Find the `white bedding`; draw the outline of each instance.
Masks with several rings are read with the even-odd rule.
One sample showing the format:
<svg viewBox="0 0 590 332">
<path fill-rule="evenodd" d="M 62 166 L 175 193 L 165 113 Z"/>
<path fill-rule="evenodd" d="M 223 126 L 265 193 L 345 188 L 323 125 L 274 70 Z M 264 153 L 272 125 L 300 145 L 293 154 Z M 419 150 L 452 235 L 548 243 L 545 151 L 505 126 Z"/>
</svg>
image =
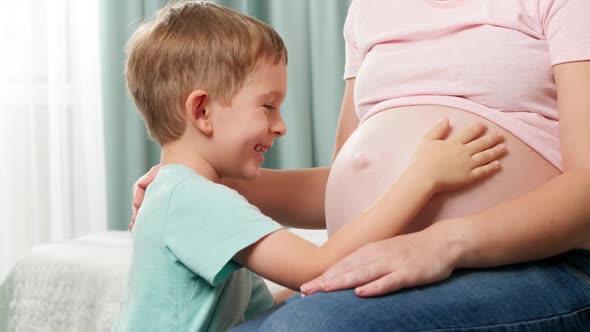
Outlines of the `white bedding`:
<svg viewBox="0 0 590 332">
<path fill-rule="evenodd" d="M 110 231 L 86 236 L 66 242 L 34 247 L 30 253 L 18 262 L 0 286 L 0 331 L 57 331 L 61 332 L 76 331 L 110 331 L 112 323 L 119 310 L 120 300 L 127 282 L 128 267 L 131 254 L 131 235 L 125 231 Z M 324 242 L 326 238 L 324 231 L 290 230 L 317 244 Z M 271 291 L 281 287 L 267 281 Z"/>
<path fill-rule="evenodd" d="M 126 284 L 128 265 L 131 252 L 131 239 L 128 232 L 107 232 L 82 237 L 72 241 L 35 247 L 31 252 L 16 264 L 0 287 L 0 331 L 110 331 L 113 319 L 118 312 L 121 295 Z"/>
</svg>

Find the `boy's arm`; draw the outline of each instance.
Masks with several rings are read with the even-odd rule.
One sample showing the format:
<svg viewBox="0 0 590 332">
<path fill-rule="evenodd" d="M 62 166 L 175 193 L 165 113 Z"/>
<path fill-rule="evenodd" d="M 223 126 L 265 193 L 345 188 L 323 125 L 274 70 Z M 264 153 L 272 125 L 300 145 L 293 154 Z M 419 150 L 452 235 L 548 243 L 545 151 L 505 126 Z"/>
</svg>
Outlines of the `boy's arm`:
<svg viewBox="0 0 590 332">
<path fill-rule="evenodd" d="M 224 179 L 223 184 L 234 189 L 247 198 L 250 203 L 256 206 L 264 213 L 285 226 L 308 229 L 325 229 L 325 215 L 324 210 L 325 190 L 330 168 L 326 167 L 313 168 L 297 170 L 280 170 L 262 169 L 260 178 L 252 181 L 244 181 Z"/>
<path fill-rule="evenodd" d="M 280 230 L 269 235 L 252 245 L 239 252 L 234 259 L 256 273 L 272 281 L 292 289 L 298 289 L 301 284 L 316 277 L 322 273 L 331 265 L 365 244 L 385 239 L 397 235 L 428 201 L 434 193 L 434 187 L 426 181 L 422 180 L 410 172 L 406 172 L 382 197 L 376 204 L 346 225 L 326 242 L 323 246 L 319 247 L 285 230 Z"/>
</svg>

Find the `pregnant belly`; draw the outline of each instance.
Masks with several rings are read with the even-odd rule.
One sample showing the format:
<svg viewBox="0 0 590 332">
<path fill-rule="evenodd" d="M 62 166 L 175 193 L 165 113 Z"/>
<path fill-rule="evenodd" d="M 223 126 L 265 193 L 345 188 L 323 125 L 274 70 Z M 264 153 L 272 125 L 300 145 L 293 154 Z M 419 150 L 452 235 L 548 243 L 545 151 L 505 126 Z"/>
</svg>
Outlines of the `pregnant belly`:
<svg viewBox="0 0 590 332">
<path fill-rule="evenodd" d="M 406 232 L 417 231 L 439 220 L 466 215 L 493 206 L 529 191 L 561 173 L 554 166 L 521 141 L 491 122 L 471 113 L 452 108 L 428 105 L 420 106 L 400 107 L 379 113 L 364 122 L 350 137 L 344 145 L 333 163 L 327 185 L 326 198 L 326 221 L 329 235 L 333 234 L 341 227 L 377 200 L 408 166 L 419 142 L 425 132 L 444 116 L 449 118 L 452 126 L 451 137 L 467 125 L 477 122 L 485 123 L 491 131 L 501 130 L 509 153 L 501 159 L 502 165 L 501 172 L 463 188 L 454 191 L 437 194 L 414 220 L 410 222 Z"/>
</svg>

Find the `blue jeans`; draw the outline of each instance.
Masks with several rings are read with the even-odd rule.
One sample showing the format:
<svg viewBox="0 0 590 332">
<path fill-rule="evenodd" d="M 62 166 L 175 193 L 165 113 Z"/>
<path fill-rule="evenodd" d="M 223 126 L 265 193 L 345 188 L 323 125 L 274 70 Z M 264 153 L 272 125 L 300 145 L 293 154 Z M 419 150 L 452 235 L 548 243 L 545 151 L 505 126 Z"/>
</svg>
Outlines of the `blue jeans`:
<svg viewBox="0 0 590 332">
<path fill-rule="evenodd" d="M 362 299 L 349 290 L 330 293 L 320 293 L 302 298 L 293 297 L 266 313 L 231 330 L 235 332 L 242 331 L 374 331 L 590 331 L 590 250 L 573 250 L 562 255 L 539 261 L 481 270 L 458 270 L 447 280 L 431 285 L 403 290 L 381 297 Z"/>
</svg>

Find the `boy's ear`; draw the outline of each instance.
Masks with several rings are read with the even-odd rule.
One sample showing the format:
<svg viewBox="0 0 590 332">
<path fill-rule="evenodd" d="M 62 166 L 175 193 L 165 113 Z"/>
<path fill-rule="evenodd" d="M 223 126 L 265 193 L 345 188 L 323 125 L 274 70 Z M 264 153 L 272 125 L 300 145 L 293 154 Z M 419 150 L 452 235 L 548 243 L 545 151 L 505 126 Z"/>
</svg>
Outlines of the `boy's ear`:
<svg viewBox="0 0 590 332">
<path fill-rule="evenodd" d="M 185 114 L 187 118 L 189 123 L 200 131 L 207 136 L 211 135 L 213 130 L 211 122 L 211 115 L 206 107 L 208 103 L 209 99 L 208 93 L 203 90 L 194 90 L 188 95 L 185 105 Z"/>
</svg>

